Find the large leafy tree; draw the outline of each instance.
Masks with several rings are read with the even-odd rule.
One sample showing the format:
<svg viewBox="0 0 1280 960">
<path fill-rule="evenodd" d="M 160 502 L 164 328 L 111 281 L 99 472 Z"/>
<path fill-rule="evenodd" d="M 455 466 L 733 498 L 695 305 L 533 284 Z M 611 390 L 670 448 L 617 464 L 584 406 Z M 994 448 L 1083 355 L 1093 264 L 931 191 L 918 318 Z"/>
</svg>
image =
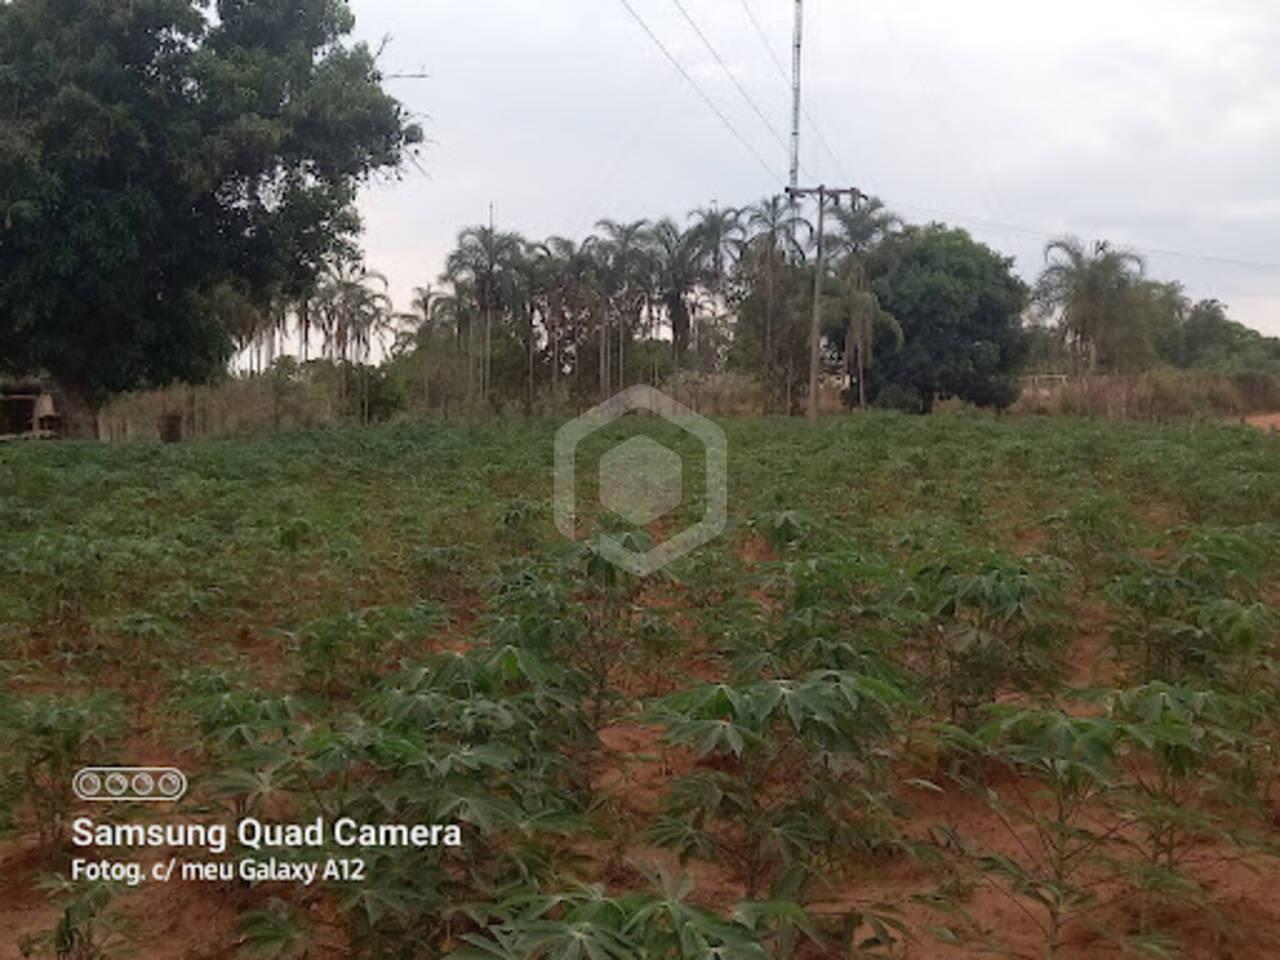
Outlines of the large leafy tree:
<svg viewBox="0 0 1280 960">
<path fill-rule="evenodd" d="M 47 371 L 61 384 L 71 413 L 88 410 L 111 392 L 178 379 L 201 380 L 223 368 L 233 342 L 214 293 L 230 282 L 250 301 L 265 307 L 309 292 L 327 259 L 348 247 L 359 225 L 351 207 L 358 183 L 382 170 L 396 169 L 421 135 L 400 104 L 382 90 L 375 56 L 365 45 L 343 43 L 354 23 L 344 0 L 219 0 L 212 12 L 203 0 L 12 0 L 0 4 L 0 364 L 13 369 Z"/>
<path fill-rule="evenodd" d="M 1013 262 L 974 240 L 966 232 L 937 224 L 909 229 L 893 241 L 895 267 L 874 285 L 879 308 L 896 318 L 903 342 L 899 350 L 886 343 L 868 374 L 873 400 L 929 413 L 937 399 L 955 397 L 980 405 L 1004 408 L 1018 397 L 1017 375 L 1028 351 L 1020 316 L 1027 302 L 1027 287 L 1013 272 Z M 887 328 L 881 337 L 897 339 L 898 332 Z"/>
</svg>

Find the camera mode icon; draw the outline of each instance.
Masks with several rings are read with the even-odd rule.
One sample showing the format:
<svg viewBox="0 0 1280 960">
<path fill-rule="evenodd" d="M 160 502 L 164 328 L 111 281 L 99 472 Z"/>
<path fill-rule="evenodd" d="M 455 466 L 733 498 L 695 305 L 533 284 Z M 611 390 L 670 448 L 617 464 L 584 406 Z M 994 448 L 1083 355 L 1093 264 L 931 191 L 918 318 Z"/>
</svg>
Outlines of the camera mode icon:
<svg viewBox="0 0 1280 960">
<path fill-rule="evenodd" d="M 185 774 L 177 768 L 127 767 L 90 767 L 79 770 L 73 779 L 73 791 L 82 800 L 96 802 L 175 802 L 184 796 L 189 785 Z"/>
</svg>

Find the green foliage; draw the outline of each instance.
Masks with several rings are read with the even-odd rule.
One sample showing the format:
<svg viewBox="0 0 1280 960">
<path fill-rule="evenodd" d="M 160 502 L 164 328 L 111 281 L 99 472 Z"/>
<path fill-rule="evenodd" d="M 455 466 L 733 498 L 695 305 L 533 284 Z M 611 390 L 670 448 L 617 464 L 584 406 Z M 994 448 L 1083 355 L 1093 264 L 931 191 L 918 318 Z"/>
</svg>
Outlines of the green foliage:
<svg viewBox="0 0 1280 960">
<path fill-rule="evenodd" d="M 1112 637 L 1118 653 L 1140 679 L 1180 683 L 1188 679 L 1209 680 L 1228 692 L 1252 693 L 1266 688 L 1275 671 L 1274 644 L 1280 633 L 1280 615 L 1259 597 L 1259 580 L 1270 561 L 1264 545 L 1273 541 L 1270 530 L 1256 528 L 1242 531 L 1202 530 L 1163 562 L 1132 558 L 1126 570 L 1112 579 L 1106 590 L 1120 611 Z"/>
<path fill-rule="evenodd" d="M 987 801 L 1018 846 L 1019 855 L 1013 856 L 993 851 L 978 854 L 977 865 L 1007 887 L 1012 895 L 1035 906 L 1048 960 L 1059 955 L 1065 927 L 1095 904 L 1103 885 L 1096 871 L 1116 828 L 1114 822 L 1099 821 L 1092 808 L 1115 787 L 1114 759 L 1118 734 L 1113 722 L 1095 717 L 1074 717 L 1057 710 L 1037 710 L 1005 705 L 989 707 L 993 719 L 970 735 L 954 728 L 950 732 L 953 744 L 1009 765 L 1018 779 L 1035 778 L 1024 786 L 1016 781 L 1008 790 L 978 782 L 970 783 Z M 1022 841 L 1023 830 L 1031 837 Z"/>
<path fill-rule="evenodd" d="M 637 580 L 606 563 L 595 540 L 564 542 L 549 523 L 551 420 L 330 429 L 249 441 L 154 445 L 7 445 L 0 450 L 0 704 L 82 705 L 87 692 L 118 693 L 135 723 L 130 749 L 190 753 L 191 809 L 200 815 L 461 824 L 462 848 L 313 851 L 366 860 L 366 878 L 312 889 L 237 887 L 236 899 L 245 951 L 289 957 L 332 950 L 357 957 L 556 956 L 592 949 L 653 956 L 901 956 L 934 934 L 951 950 L 974 930 L 963 897 L 987 880 L 1048 927 L 1054 910 L 1068 940 L 1090 931 L 1129 950 L 1172 950 L 1170 935 L 1203 929 L 1188 911 L 1216 908 L 1210 877 L 1266 863 L 1268 792 L 1274 792 L 1276 499 L 1280 462 L 1268 437 L 1221 426 L 1146 426 L 942 414 L 929 418 L 871 412 L 797 432 L 787 419 L 725 420 L 731 459 L 730 530 L 657 577 Z M 0 763 L 19 843 L 39 836 L 19 758 L 36 740 L 6 721 Z M 1109 629 L 1118 655 L 1098 676 L 1123 688 L 1077 702 L 1066 683 Z M 646 876 L 655 837 L 715 886 Z M 917 830 L 955 807 L 949 771 L 994 803 L 989 810 L 961 803 L 956 832 Z M 85 730 L 107 736 L 107 721 L 73 727 L 87 763 L 105 759 Z M 1012 830 L 978 849 L 969 823 L 995 838 L 1003 815 Z M 949 908 L 945 928 L 929 926 L 921 907 Z M 1018 909 L 1010 939 L 1034 929 Z M 957 721 L 939 750 L 932 726 Z M 1052 850 L 1079 851 L 1055 871 Z"/>
<path fill-rule="evenodd" d="M 1012 262 L 971 239 L 964 231 L 935 226 L 907 230 L 893 247 L 895 268 L 874 286 L 881 307 L 896 319 L 903 343 L 901 349 L 893 350 L 891 333 L 868 377 L 873 401 L 881 391 L 895 386 L 895 399 L 912 390 L 916 399 L 915 412 L 930 412 L 936 400 L 953 396 L 980 406 L 1007 407 L 1018 397 L 1017 375 L 1028 351 L 1019 318 L 1027 297 L 1026 287 L 1012 272 Z"/>
<path fill-rule="evenodd" d="M 1107 708 L 1118 726 L 1125 783 L 1113 803 L 1141 828 L 1141 834 L 1127 842 L 1137 853 L 1125 868 L 1143 895 L 1142 932 L 1150 932 L 1153 901 L 1174 899 L 1202 903 L 1207 899 L 1196 875 L 1202 864 L 1204 838 L 1215 835 L 1238 849 L 1261 846 L 1261 834 L 1246 827 L 1261 822 L 1261 806 L 1257 792 L 1259 765 L 1270 768 L 1273 764 L 1268 743 L 1260 733 L 1263 716 L 1258 702 L 1234 696 L 1156 682 L 1114 694 Z"/>
<path fill-rule="evenodd" d="M 273 900 L 266 909 L 248 911 L 240 917 L 240 932 L 243 944 L 240 951 L 241 956 L 284 960 L 307 957 L 316 946 L 314 929 L 305 912 L 293 907 L 285 901 Z"/>
<path fill-rule="evenodd" d="M 1003 557 L 977 558 L 958 557 L 955 561 L 941 560 L 921 566 L 893 600 L 920 617 L 911 647 L 919 652 L 918 667 L 923 688 L 931 691 L 937 711 L 963 726 L 975 724 L 979 708 L 1007 690 L 1033 691 L 1052 686 L 1056 673 L 1055 655 L 1061 645 L 1061 617 L 1057 610 L 1059 588 L 1051 566 L 1032 557 L 1016 563 Z"/>
<path fill-rule="evenodd" d="M 356 186 L 377 171 L 399 166 L 406 150 L 422 138 L 398 103 L 382 91 L 374 53 L 365 44 L 344 45 L 354 23 L 346 4 L 315 0 L 293 5 L 223 4 L 213 19 L 193 0 L 156 0 L 67 8 L 50 0 L 0 4 L 0 208 L 0 357 L 17 370 L 50 372 L 67 387 L 67 401 L 96 401 L 109 392 L 183 379 L 204 380 L 221 369 L 230 352 L 236 318 L 310 286 L 324 257 L 348 245 L 358 224 L 352 209 Z"/>
<path fill-rule="evenodd" d="M 822 671 L 794 680 L 766 680 L 743 686 L 719 685 L 700 687 L 665 698 L 655 713 L 671 743 L 690 746 L 700 757 L 716 756 L 718 766 L 679 778 L 671 786 L 652 836 L 659 843 L 677 850 L 684 859 L 695 855 L 731 863 L 745 882 L 748 898 L 754 899 L 769 878 L 786 869 L 816 870 L 840 850 L 875 848 L 892 840 L 882 764 L 875 747 L 889 738 L 894 728 L 893 713 L 905 704 L 905 696 L 888 682 L 847 672 Z M 785 777 L 788 787 L 782 796 L 769 788 Z"/>
<path fill-rule="evenodd" d="M 1067 507 L 1045 518 L 1056 555 L 1068 559 L 1081 574 L 1090 575 L 1101 569 L 1102 573 L 1123 562 L 1122 550 L 1133 538 L 1134 522 L 1127 504 L 1119 497 L 1092 490 L 1085 493 Z"/>
<path fill-rule="evenodd" d="M 47 957 L 59 960 L 110 960 L 115 957 L 128 956 L 135 944 L 133 933 L 134 924 L 122 913 L 112 907 L 112 902 L 122 891 L 118 885 L 104 882 L 88 883 L 78 887 L 59 877 L 42 884 L 51 895 L 61 899 L 62 912 L 54 929 L 46 933 L 23 937 L 19 944 L 23 957 Z"/>
<path fill-rule="evenodd" d="M 123 719 L 116 699 L 104 694 L 77 699 L 56 695 L 23 698 L 0 694 L 0 767 L 10 788 L 26 805 L 42 845 L 55 848 L 63 843 L 73 802 L 72 781 L 76 770 L 87 765 L 109 765 L 111 744 L 124 730 Z"/>
<path fill-rule="evenodd" d="M 421 602 L 410 607 L 383 607 L 343 613 L 309 625 L 294 636 L 301 662 L 303 686 L 309 691 L 339 698 L 353 690 L 369 687 L 396 662 L 396 657 L 413 648 L 414 641 L 430 634 L 447 622 L 447 617 L 436 603 Z"/>
<path fill-rule="evenodd" d="M 661 873 L 651 881 L 659 890 L 609 897 L 598 885 L 550 896 L 523 897 L 489 908 L 489 923 L 482 934 L 464 934 L 465 945 L 448 955 L 456 960 L 623 960 L 638 956 L 660 960 L 694 960 L 722 956 L 764 960 L 769 956 L 748 925 L 726 920 L 688 901 L 694 885 L 687 876 L 676 878 Z"/>
</svg>

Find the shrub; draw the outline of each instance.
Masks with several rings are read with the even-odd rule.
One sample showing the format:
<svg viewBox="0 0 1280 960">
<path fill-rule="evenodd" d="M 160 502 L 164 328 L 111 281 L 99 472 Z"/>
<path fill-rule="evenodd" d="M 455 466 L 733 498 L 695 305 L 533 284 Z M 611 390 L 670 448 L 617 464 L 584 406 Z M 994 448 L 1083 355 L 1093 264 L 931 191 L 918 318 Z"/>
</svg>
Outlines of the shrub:
<svg viewBox="0 0 1280 960">
<path fill-rule="evenodd" d="M 25 803 L 34 819 L 41 843 L 49 847 L 60 846 L 64 841 L 69 812 L 73 802 L 72 780 L 76 770 L 87 765 L 105 765 L 109 759 L 105 754 L 110 741 L 124 732 L 124 724 L 118 703 L 104 694 L 73 700 L 59 694 L 26 699 L 0 696 L 0 763 L 5 769 L 5 779 L 14 784 L 14 791 Z"/>
</svg>

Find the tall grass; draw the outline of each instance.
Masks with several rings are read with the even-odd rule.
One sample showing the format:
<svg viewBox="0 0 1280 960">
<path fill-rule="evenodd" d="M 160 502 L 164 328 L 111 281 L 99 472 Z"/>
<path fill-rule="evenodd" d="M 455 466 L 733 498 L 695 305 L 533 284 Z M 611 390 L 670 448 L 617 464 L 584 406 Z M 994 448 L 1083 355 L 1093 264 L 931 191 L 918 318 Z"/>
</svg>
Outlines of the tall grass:
<svg viewBox="0 0 1280 960">
<path fill-rule="evenodd" d="M 1219 374 L 1158 370 L 1136 375 L 1085 376 L 1058 381 L 1040 380 L 1028 382 L 1013 412 L 1163 422 L 1188 419 L 1224 419 L 1280 410 L 1280 379 L 1264 374 Z"/>
</svg>

